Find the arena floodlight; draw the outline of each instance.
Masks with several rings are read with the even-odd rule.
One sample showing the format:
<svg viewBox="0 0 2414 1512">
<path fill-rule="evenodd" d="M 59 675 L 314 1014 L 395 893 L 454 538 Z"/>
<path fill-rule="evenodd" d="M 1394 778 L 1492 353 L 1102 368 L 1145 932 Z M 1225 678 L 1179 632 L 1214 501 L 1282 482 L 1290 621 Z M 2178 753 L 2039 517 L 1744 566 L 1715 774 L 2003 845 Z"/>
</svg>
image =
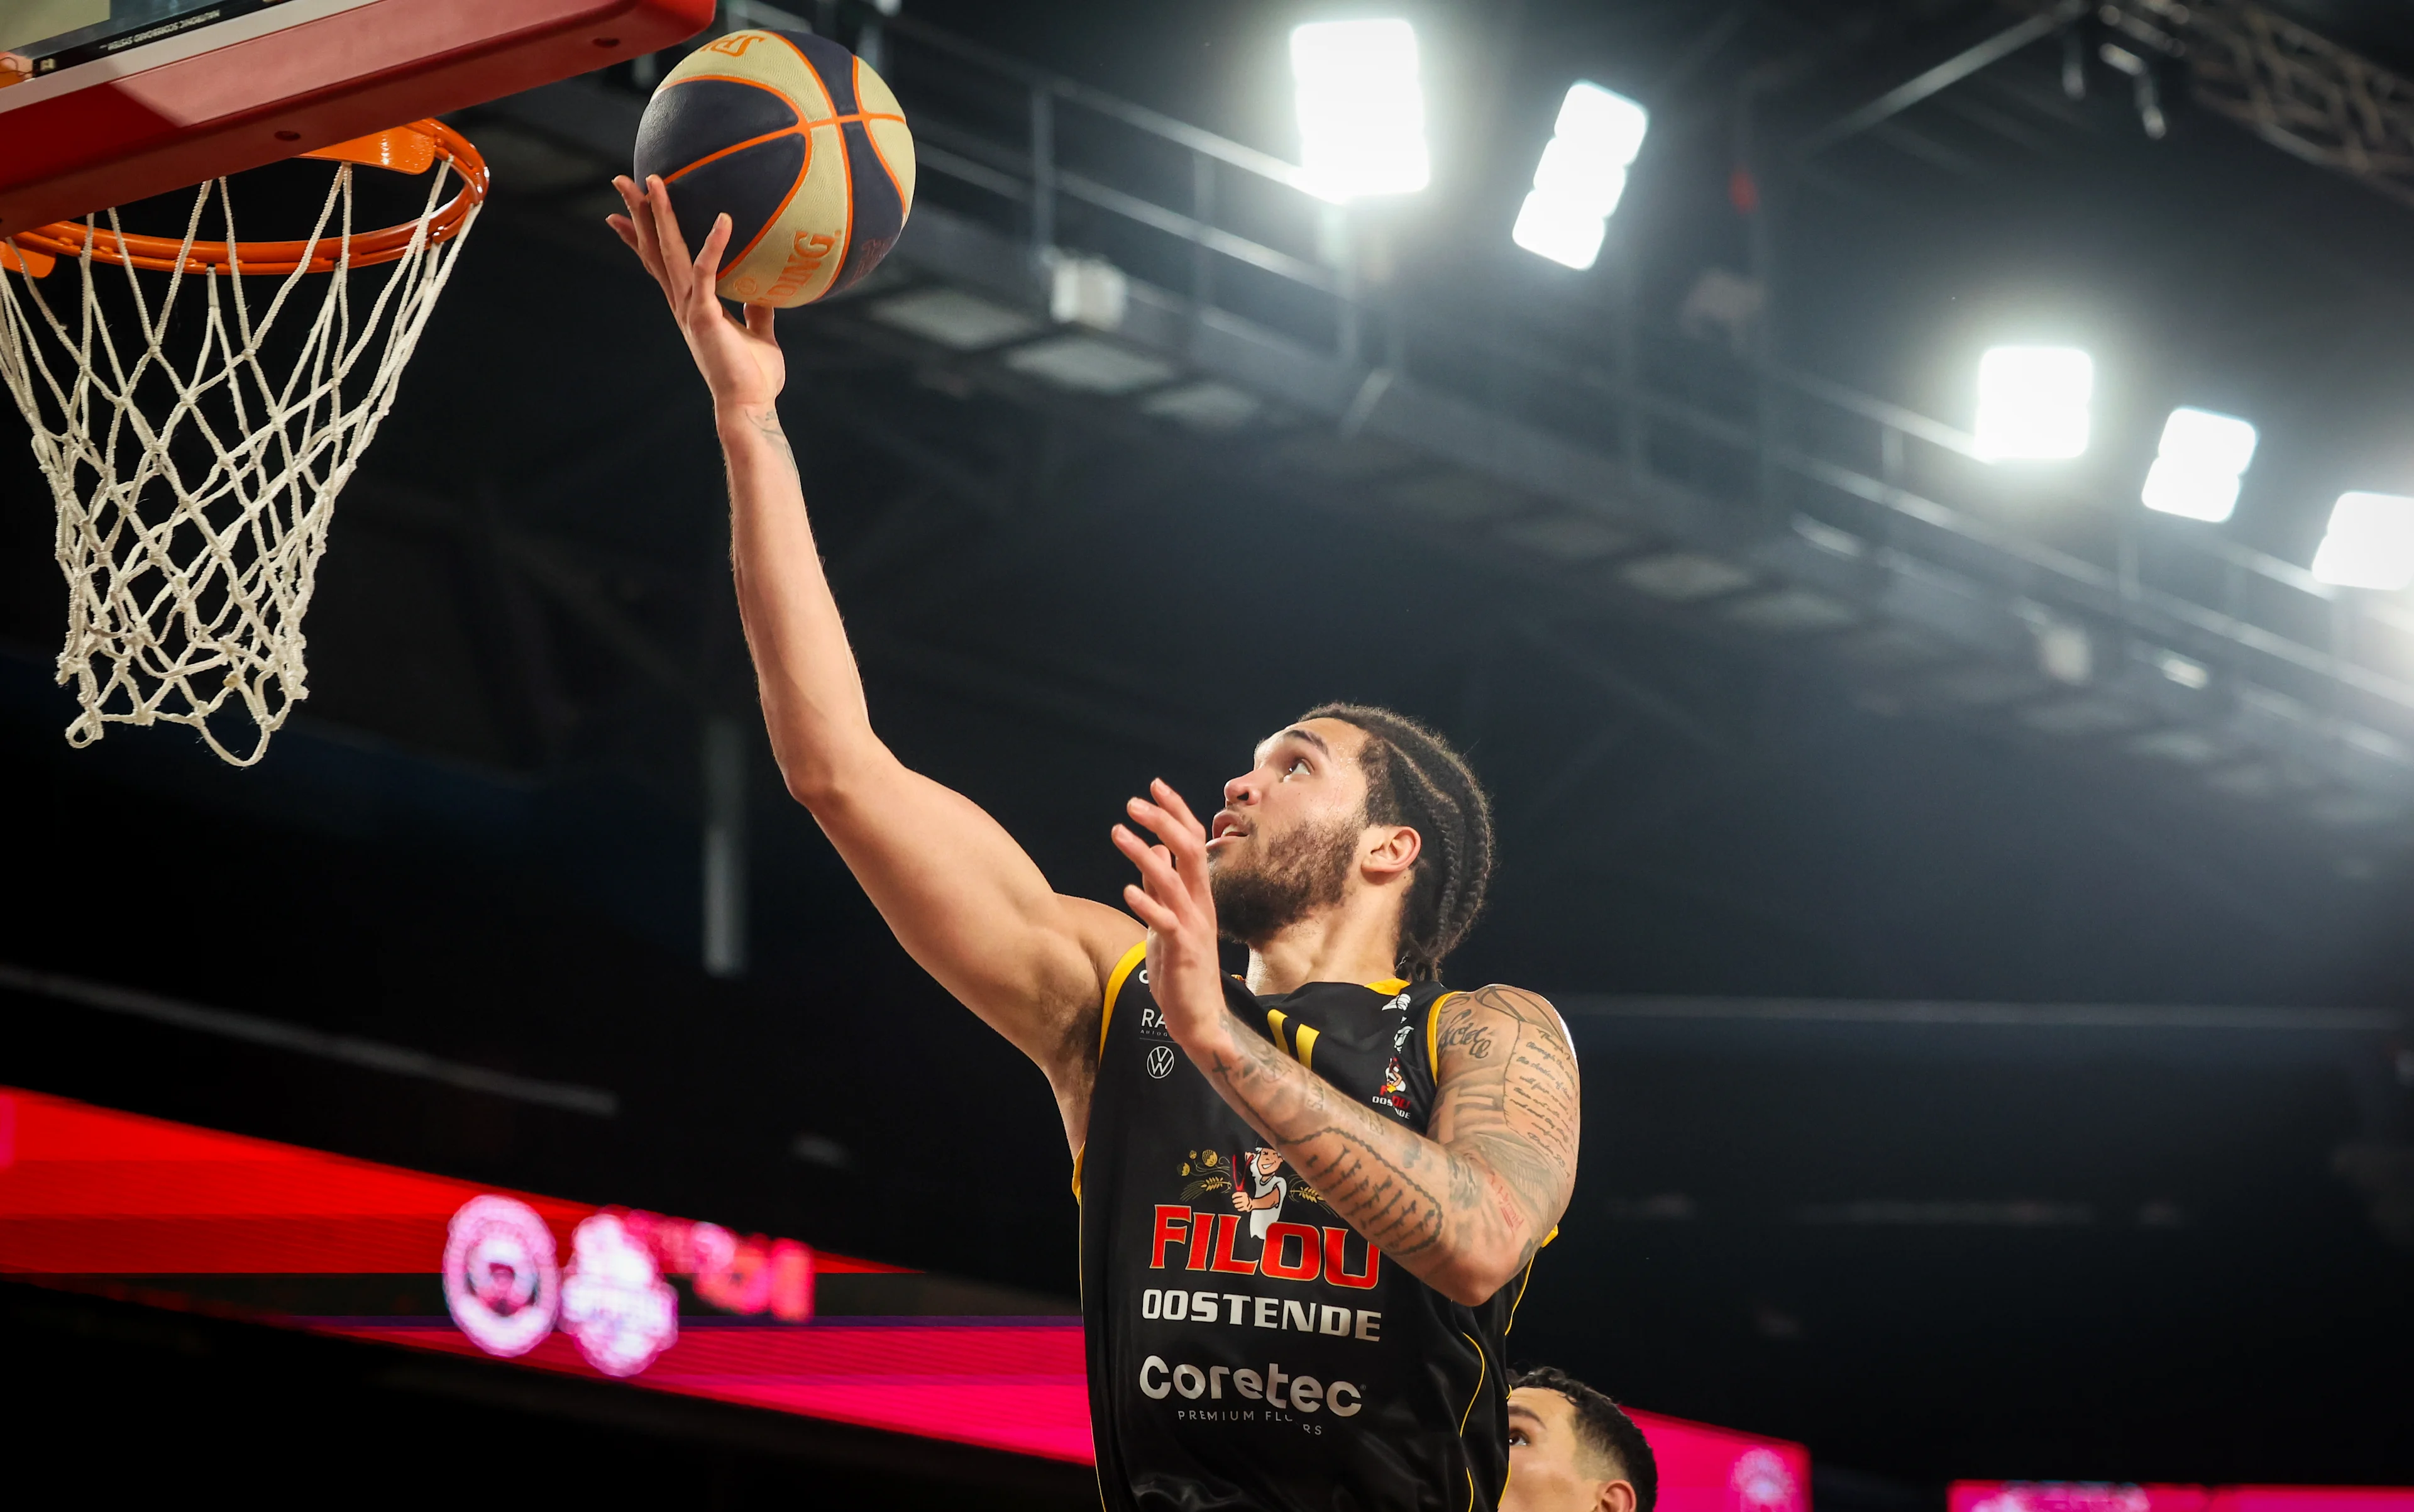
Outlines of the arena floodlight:
<svg viewBox="0 0 2414 1512">
<path fill-rule="evenodd" d="M 2393 591 L 2414 584 L 2414 498 L 2353 491 L 2339 496 L 2311 570 L 2317 579 L 2336 586 Z"/>
<path fill-rule="evenodd" d="M 2089 442 L 2093 373 L 2092 358 L 2082 350 L 2055 347 L 2008 346 L 1989 349 L 1980 357 L 1975 440 L 1979 454 L 1988 461 L 2069 459 L 2083 455 Z"/>
<path fill-rule="evenodd" d="M 1431 176 L 1416 34 L 1407 20 L 1386 19 L 1306 23 L 1294 28 L 1289 38 L 1304 167 L 1312 191 L 1332 202 L 1414 192 L 1425 187 Z"/>
<path fill-rule="evenodd" d="M 1622 198 L 1629 167 L 1639 153 L 1648 124 L 1648 112 L 1638 103 L 1588 82 L 1578 82 L 1569 89 L 1555 127 L 1535 171 L 1532 191 L 1527 196 L 1511 233 L 1515 245 L 1580 272 L 1594 264 L 1605 234 L 1605 223 Z"/>
<path fill-rule="evenodd" d="M 2168 415 L 2159 447 L 2141 491 L 2141 502 L 2150 509 L 2212 523 L 2226 521 L 2234 511 L 2243 475 L 2251 461 L 2258 439 L 2255 427 L 2243 419 L 2182 406 Z"/>
</svg>

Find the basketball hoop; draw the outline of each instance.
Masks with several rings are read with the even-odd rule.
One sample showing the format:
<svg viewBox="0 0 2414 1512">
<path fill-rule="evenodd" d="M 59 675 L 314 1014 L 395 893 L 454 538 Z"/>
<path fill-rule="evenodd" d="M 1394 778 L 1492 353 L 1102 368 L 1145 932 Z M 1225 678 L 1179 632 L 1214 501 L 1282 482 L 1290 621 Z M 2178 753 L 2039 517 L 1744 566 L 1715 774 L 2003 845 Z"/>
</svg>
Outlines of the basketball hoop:
<svg viewBox="0 0 2414 1512">
<path fill-rule="evenodd" d="M 398 382 L 488 189 L 488 171 L 474 146 L 454 129 L 432 119 L 305 154 L 339 165 L 310 235 L 303 241 L 237 241 L 228 179 L 200 187 L 182 239 L 127 232 L 116 211 L 0 238 L 0 374 L 25 417 L 58 508 L 57 557 L 68 588 L 68 624 L 57 681 L 74 685 L 81 710 L 66 735 L 79 748 L 102 738 L 107 724 L 188 724 L 228 763 L 251 766 L 306 690 L 302 629 L 335 500 L 394 403 Z M 385 230 L 353 233 L 354 167 L 365 165 L 414 175 L 435 171 L 420 215 Z M 210 719 L 233 700 L 256 727 L 246 755 L 222 742 Z M 350 275 L 380 265 L 393 269 L 361 311 Z M 213 202 L 219 205 L 226 239 L 201 239 Z M 73 300 L 47 280 L 71 262 Z M 325 279 L 313 314 L 304 288 L 310 278 Z M 247 296 L 246 278 L 280 280 Z"/>
</svg>

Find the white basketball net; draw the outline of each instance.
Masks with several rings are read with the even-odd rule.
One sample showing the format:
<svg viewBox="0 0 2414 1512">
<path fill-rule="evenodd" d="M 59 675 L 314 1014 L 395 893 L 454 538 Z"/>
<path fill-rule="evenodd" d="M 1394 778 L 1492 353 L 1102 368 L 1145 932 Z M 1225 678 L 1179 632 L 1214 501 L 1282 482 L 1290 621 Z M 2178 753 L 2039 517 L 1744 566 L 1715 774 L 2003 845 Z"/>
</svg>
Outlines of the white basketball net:
<svg viewBox="0 0 2414 1512">
<path fill-rule="evenodd" d="M 237 268 L 149 274 L 93 251 L 90 223 L 73 283 L 80 306 L 62 318 L 64 261 L 47 280 L 0 272 L 0 372 L 25 418 L 58 508 L 57 559 L 68 586 L 68 624 L 57 681 L 73 684 L 82 710 L 66 733 L 75 747 L 100 740 L 108 724 L 188 724 L 228 763 L 252 765 L 306 690 L 302 626 L 335 501 L 375 435 L 469 230 L 437 243 L 428 225 L 458 177 L 440 161 L 416 235 L 364 311 L 352 300 L 352 165 L 340 165 L 307 246 L 332 243 L 341 253 L 332 272 L 311 272 L 306 251 L 261 305 Z M 226 241 L 235 241 L 231 196 L 222 178 L 198 190 L 183 246 L 188 255 L 214 198 L 224 208 Z M 124 277 L 137 328 L 113 333 L 98 284 Z M 254 735 L 223 744 L 210 719 L 232 700 L 250 717 Z M 304 286 L 323 279 L 315 312 Z M 266 350 L 281 321 L 287 329 L 276 351 Z"/>
</svg>

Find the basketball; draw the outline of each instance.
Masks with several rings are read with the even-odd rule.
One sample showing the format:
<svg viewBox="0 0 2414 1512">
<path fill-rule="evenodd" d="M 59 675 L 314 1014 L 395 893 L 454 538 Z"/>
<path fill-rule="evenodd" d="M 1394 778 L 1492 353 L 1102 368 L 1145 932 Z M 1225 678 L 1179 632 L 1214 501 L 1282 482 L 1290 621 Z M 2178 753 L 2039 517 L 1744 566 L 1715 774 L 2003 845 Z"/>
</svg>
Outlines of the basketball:
<svg viewBox="0 0 2414 1512">
<path fill-rule="evenodd" d="M 912 137 L 893 94 L 873 71 L 844 47 L 810 34 L 747 29 L 723 36 L 685 58 L 664 77 L 644 112 L 634 152 L 637 183 L 661 175 L 691 252 L 699 248 L 721 213 L 734 224 L 716 289 L 725 299 L 786 308 L 806 304 L 855 284 L 879 263 L 902 232 L 914 195 L 915 157 Z"/>
</svg>

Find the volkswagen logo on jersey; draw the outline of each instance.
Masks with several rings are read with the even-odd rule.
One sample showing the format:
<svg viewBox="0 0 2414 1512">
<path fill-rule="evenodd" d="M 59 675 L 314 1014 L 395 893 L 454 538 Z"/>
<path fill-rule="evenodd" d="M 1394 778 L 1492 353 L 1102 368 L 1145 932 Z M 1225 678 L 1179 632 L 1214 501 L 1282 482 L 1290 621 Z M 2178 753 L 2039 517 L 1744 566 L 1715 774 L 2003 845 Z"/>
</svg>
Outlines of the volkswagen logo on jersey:
<svg viewBox="0 0 2414 1512">
<path fill-rule="evenodd" d="M 1175 1053 L 1170 1045 L 1158 1045 L 1151 1049 L 1145 1062 L 1148 1072 L 1152 1078 L 1162 1080 L 1172 1072 L 1175 1063 Z"/>
</svg>

